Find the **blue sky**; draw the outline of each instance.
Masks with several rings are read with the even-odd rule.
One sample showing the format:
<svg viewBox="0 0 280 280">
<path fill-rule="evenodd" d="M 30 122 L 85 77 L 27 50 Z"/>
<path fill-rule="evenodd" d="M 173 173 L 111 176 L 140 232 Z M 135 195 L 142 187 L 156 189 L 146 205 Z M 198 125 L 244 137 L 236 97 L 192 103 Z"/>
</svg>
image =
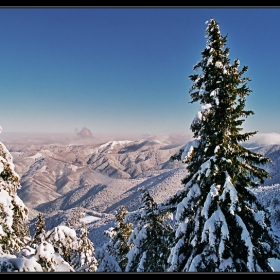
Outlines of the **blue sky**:
<svg viewBox="0 0 280 280">
<path fill-rule="evenodd" d="M 212 17 L 219 23 L 222 35 L 228 34 L 227 45 L 230 49 L 229 59 L 240 58 L 241 66 L 246 65 L 250 68 L 245 75 L 253 80 L 248 84 L 252 92 L 247 99 L 246 108 L 254 111 L 255 115 L 248 117 L 243 124 L 244 131 L 257 131 L 261 133 L 280 132 L 280 91 L 279 87 L 280 75 L 280 8 L 226 8 L 200 7 L 114 8 L 75 8 L 0 8 L 0 124 L 5 132 L 74 132 L 86 126 L 93 133 L 146 133 L 150 134 L 167 133 L 190 133 L 190 125 L 200 107 L 198 103 L 190 104 L 189 90 L 191 83 L 188 76 L 193 74 L 193 65 L 199 61 L 206 44 L 205 37 L 206 21 Z"/>
</svg>

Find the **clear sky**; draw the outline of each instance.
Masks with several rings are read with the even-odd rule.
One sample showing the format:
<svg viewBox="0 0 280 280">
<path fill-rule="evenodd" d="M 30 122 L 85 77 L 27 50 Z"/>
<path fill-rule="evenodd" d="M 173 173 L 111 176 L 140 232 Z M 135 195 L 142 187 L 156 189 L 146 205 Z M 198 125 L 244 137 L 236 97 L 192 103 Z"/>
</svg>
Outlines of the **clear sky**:
<svg viewBox="0 0 280 280">
<path fill-rule="evenodd" d="M 254 111 L 255 115 L 248 117 L 243 126 L 245 131 L 258 131 L 262 133 L 280 132 L 280 8 L 256 7 L 245 8 L 199 7 L 177 7 L 99 8 L 95 7 L 79 8 L 9 8 L 1 7 L 0 12 L 0 122 L 4 132 L 73 132 L 87 126 L 93 134 L 98 133 L 189 133 L 191 123 L 200 107 L 198 103 L 190 104 L 189 90 L 191 83 L 188 76 L 193 74 L 193 65 L 199 61 L 206 44 L 205 37 L 206 21 L 212 17 L 219 23 L 222 35 L 228 34 L 227 45 L 230 49 L 229 59 L 240 58 L 241 66 L 246 65 L 250 68 L 245 75 L 252 79 L 248 86 L 253 91 L 247 99 L 246 108 Z"/>
</svg>

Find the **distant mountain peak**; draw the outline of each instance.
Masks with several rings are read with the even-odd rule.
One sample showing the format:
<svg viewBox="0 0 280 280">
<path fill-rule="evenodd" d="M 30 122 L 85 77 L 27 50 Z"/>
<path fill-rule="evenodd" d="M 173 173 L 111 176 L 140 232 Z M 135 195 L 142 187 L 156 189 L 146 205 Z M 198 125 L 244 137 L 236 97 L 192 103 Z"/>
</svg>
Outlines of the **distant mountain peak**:
<svg viewBox="0 0 280 280">
<path fill-rule="evenodd" d="M 82 138 L 92 138 L 92 134 L 90 130 L 88 128 L 84 127 L 83 126 L 82 130 L 77 133 L 78 136 Z"/>
</svg>

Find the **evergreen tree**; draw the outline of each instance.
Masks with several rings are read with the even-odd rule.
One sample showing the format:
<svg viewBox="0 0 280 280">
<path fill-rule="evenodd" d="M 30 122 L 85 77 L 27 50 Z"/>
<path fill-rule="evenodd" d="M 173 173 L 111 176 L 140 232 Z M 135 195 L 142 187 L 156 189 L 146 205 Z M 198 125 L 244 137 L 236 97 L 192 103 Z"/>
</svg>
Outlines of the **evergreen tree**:
<svg viewBox="0 0 280 280">
<path fill-rule="evenodd" d="M 85 224 L 83 222 L 82 224 L 81 231 L 81 235 L 78 242 L 79 243 L 78 247 L 73 253 L 71 256 L 71 266 L 76 270 L 74 271 L 83 272 L 95 272 L 97 268 L 98 264 L 97 260 L 94 256 L 95 251 L 94 248 L 94 244 L 88 239 L 88 235 L 89 233 L 87 228 Z"/>
<path fill-rule="evenodd" d="M 64 225 L 60 225 L 55 227 L 51 230 L 46 233 L 45 237 L 45 241 L 53 246 L 56 253 L 60 254 L 66 262 L 70 263 L 73 252 L 79 249 L 79 243 L 76 232 L 75 230 L 70 228 Z"/>
<path fill-rule="evenodd" d="M 45 241 L 44 241 L 39 244 L 38 245 L 36 249 L 37 262 L 41 265 L 43 271 L 46 272 L 55 272 L 56 270 L 57 263 L 55 257 L 55 250 L 51 243 L 49 243 Z"/>
<path fill-rule="evenodd" d="M 44 241 L 45 239 L 46 230 L 45 229 L 45 221 L 43 217 L 42 213 L 39 213 L 37 217 L 37 220 L 35 224 L 35 233 L 33 238 L 32 243 L 37 244 L 38 244 Z"/>
<path fill-rule="evenodd" d="M 126 255 L 133 246 L 128 244 L 128 240 L 133 229 L 133 223 L 125 222 L 125 218 L 128 213 L 127 209 L 123 205 L 118 208 L 115 214 L 116 223 L 116 227 L 109 228 L 109 229 L 103 233 L 110 238 L 110 241 L 104 245 L 104 250 L 106 250 L 110 256 L 114 257 L 120 267 L 123 272 L 127 264 L 127 259 Z"/>
<path fill-rule="evenodd" d="M 68 219 L 66 223 L 67 226 L 76 230 L 82 227 L 80 220 L 85 217 L 85 213 L 82 207 L 76 207 L 72 209 L 71 208 L 71 213 L 69 218 Z"/>
<path fill-rule="evenodd" d="M 142 198 L 143 206 L 140 208 L 141 212 L 140 220 L 130 236 L 129 242 L 134 245 L 127 254 L 128 260 L 125 272 L 162 272 L 166 271 L 167 264 L 167 259 L 170 252 L 170 247 L 167 245 L 171 243 L 169 239 L 171 235 L 172 229 L 167 220 L 167 216 L 168 212 L 161 211 L 156 203 L 147 191 L 143 191 Z"/>
<path fill-rule="evenodd" d="M 28 225 L 28 208 L 24 204 L 17 194 L 17 190 L 21 188 L 19 176 L 15 171 L 12 156 L 4 144 L 0 142 L 0 252 L 8 253 L 13 254 L 19 252 L 21 247 L 28 243 L 30 240 L 30 235 Z M 2 129 L 0 126 L 0 133 Z"/>
<path fill-rule="evenodd" d="M 109 255 L 109 254 L 102 246 L 101 248 L 97 248 L 95 255 L 97 259 L 98 263 L 98 266 L 96 272 L 122 272 L 122 271 L 119 265 L 114 256 Z"/>
<path fill-rule="evenodd" d="M 259 186 L 269 175 L 261 166 L 271 161 L 270 159 L 244 148 L 240 143 L 245 141 L 258 132 L 241 133 L 241 126 L 247 116 L 254 114 L 252 110 L 245 110 L 245 100 L 251 91 L 246 84 L 250 79 L 242 76 L 249 69 L 246 65 L 239 71 L 240 62 L 237 58 L 230 65 L 229 50 L 226 46 L 227 36 L 221 36 L 219 25 L 213 18 L 207 22 L 206 35 L 206 47 L 202 53 L 202 58 L 194 67 L 194 71 L 201 69 L 201 73 L 188 76 L 193 83 L 189 91 L 192 99 L 190 103 L 200 102 L 201 109 L 190 126 L 195 138 L 170 159 L 178 159 L 187 164 L 187 176 L 181 180 L 185 187 L 165 202 L 170 207 L 176 207 L 176 226 L 175 230 L 176 238 L 168 260 L 170 265 L 168 272 L 204 271 L 209 272 L 262 272 L 274 271 L 269 263 L 269 258 L 279 258 L 279 241 L 272 231 L 269 213 L 257 199 L 250 188 Z"/>
</svg>

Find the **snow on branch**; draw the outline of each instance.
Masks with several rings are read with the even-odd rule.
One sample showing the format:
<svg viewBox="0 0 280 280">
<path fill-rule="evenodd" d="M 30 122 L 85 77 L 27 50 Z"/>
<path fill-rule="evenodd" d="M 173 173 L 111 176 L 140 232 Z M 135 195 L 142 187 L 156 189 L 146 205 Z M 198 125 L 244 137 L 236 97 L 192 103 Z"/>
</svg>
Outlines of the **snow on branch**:
<svg viewBox="0 0 280 280">
<path fill-rule="evenodd" d="M 244 223 L 241 218 L 237 215 L 235 215 L 236 220 L 238 224 L 242 229 L 241 239 L 244 240 L 245 244 L 248 248 L 248 251 L 247 264 L 249 271 L 253 272 L 254 271 L 253 256 L 253 245 L 248 231 Z"/>
<path fill-rule="evenodd" d="M 225 172 L 226 174 L 226 178 L 224 186 L 223 185 L 224 189 L 222 195 L 219 197 L 224 201 L 226 198 L 226 194 L 229 193 L 231 202 L 230 208 L 229 209 L 231 214 L 234 215 L 236 209 L 235 203 L 238 201 L 237 192 L 235 188 L 231 182 L 231 179 L 227 172 Z"/>
<path fill-rule="evenodd" d="M 218 192 L 221 186 L 219 185 L 212 185 L 204 203 L 203 210 L 202 208 L 201 215 L 204 216 L 207 220 L 208 218 L 208 212 L 210 205 L 212 201 L 212 198 L 218 195 Z"/>
<path fill-rule="evenodd" d="M 229 238 L 229 232 L 226 220 L 224 215 L 219 206 L 218 206 L 217 210 L 213 213 L 209 219 L 205 222 L 204 227 L 202 233 L 202 242 L 207 240 L 208 237 L 208 242 L 211 247 L 215 247 L 215 243 L 217 240 L 216 232 L 217 226 L 221 228 L 221 235 L 219 247 L 219 254 L 221 258 L 225 248 L 224 244 L 225 240 Z"/>
<path fill-rule="evenodd" d="M 177 207 L 177 211 L 175 216 L 176 220 L 180 220 L 180 218 L 185 209 L 189 209 L 188 208 L 192 209 L 192 205 L 189 205 L 192 200 L 194 200 L 194 198 L 198 197 L 201 195 L 201 191 L 199 186 L 198 184 L 194 184 L 188 192 L 187 196 L 179 203 Z M 187 188 L 190 182 L 186 185 Z"/>
<path fill-rule="evenodd" d="M 200 143 L 200 139 L 197 138 L 191 141 L 190 141 L 178 151 L 172 156 L 170 158 L 171 161 L 176 160 L 178 160 L 182 162 L 182 163 L 186 163 L 192 154 L 194 148 L 198 147 L 199 143 Z"/>
</svg>

